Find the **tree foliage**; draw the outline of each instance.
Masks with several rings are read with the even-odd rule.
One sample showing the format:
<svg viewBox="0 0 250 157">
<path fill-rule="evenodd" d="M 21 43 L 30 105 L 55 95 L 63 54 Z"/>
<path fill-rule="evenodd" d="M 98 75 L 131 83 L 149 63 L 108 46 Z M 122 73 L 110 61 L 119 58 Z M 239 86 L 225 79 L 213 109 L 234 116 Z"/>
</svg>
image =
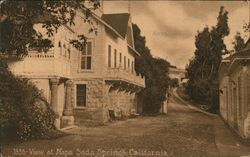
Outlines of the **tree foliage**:
<svg viewBox="0 0 250 157">
<path fill-rule="evenodd" d="M 92 26 L 90 31 L 94 31 L 94 27 L 89 18 L 91 15 L 91 9 L 97 9 L 100 5 L 99 0 L 88 0 L 90 4 L 85 3 L 85 0 L 35 0 L 37 1 L 29 0 L 22 1 L 6 0 L 2 0 L 0 3 L 0 42 L 0 51 L 4 56 L 13 55 L 20 57 L 24 56 L 27 54 L 29 47 L 35 48 L 39 52 L 45 52 L 53 46 L 52 42 L 49 38 L 45 38 L 33 28 L 34 24 L 41 23 L 46 30 L 47 36 L 50 37 L 54 34 L 61 25 L 65 25 L 70 26 L 74 25 L 74 21 L 77 11 L 80 10 L 82 14 L 83 21 L 88 23 Z M 31 83 L 27 79 L 23 79 L 15 76 L 10 72 L 3 58 L 0 58 L 0 113 L 1 137 L 17 137 L 23 139 L 40 136 L 44 136 L 48 135 L 50 131 L 54 131 L 54 127 L 55 115 L 50 106 L 41 95 L 39 90 Z M 78 39 L 73 39 L 70 43 L 77 48 L 81 50 L 81 45 L 83 46 L 85 42 L 85 35 L 79 35 Z"/>
<path fill-rule="evenodd" d="M 179 80 L 176 78 L 172 78 L 174 79 L 170 79 L 170 87 L 174 88 L 179 86 Z"/>
<path fill-rule="evenodd" d="M 75 24 L 74 21 L 76 14 L 77 10 L 81 10 L 84 12 L 82 18 L 84 18 L 84 21 L 92 24 L 89 18 L 91 15 L 91 9 L 97 9 L 100 5 L 99 0 L 88 0 L 91 4 L 92 7 L 87 6 L 85 2 L 86 0 L 66 0 L 68 1 L 60 0 L 35 0 L 37 1 L 29 0 L 22 1 L 6 0 L 2 0 L 0 6 L 0 30 L 1 34 L 0 39 L 0 52 L 6 54 L 13 54 L 19 56 L 26 55 L 28 46 L 34 44 L 34 41 L 38 44 L 45 46 L 44 43 L 51 45 L 51 42 L 48 43 L 49 39 L 45 42 L 42 40 L 38 40 L 40 35 L 33 27 L 34 23 L 43 21 L 43 28 L 46 28 L 48 36 L 52 36 L 57 30 L 61 25 L 66 25 L 70 26 Z"/>
<path fill-rule="evenodd" d="M 219 96 L 217 79 L 219 66 L 222 59 L 222 55 L 228 54 L 230 52 L 226 49 L 226 45 L 224 43 L 224 37 L 229 36 L 228 17 L 228 12 L 222 7 L 221 7 L 217 18 L 217 22 L 216 26 L 212 27 L 211 30 L 207 27 L 206 27 L 200 32 L 196 35 L 195 40 L 195 44 L 196 48 L 194 57 L 186 68 L 187 73 L 187 77 L 189 80 L 187 83 L 187 92 L 189 95 L 195 102 L 209 106 L 211 111 L 214 112 L 218 109 L 218 102 Z"/>
<path fill-rule="evenodd" d="M 158 114 L 160 110 L 162 104 L 166 99 L 166 95 L 169 85 L 169 78 L 167 74 L 168 72 L 168 67 L 171 65 L 166 60 L 158 58 L 153 58 L 150 52 L 150 50 L 146 45 L 146 41 L 145 37 L 141 36 L 139 27 L 137 25 L 133 24 L 133 31 L 135 42 L 135 46 L 136 50 L 140 53 L 141 56 L 137 57 L 135 62 L 135 66 L 136 72 L 141 74 L 145 76 L 145 80 L 146 86 L 139 94 L 140 99 L 142 100 L 143 108 L 143 112 L 146 114 Z"/>
<path fill-rule="evenodd" d="M 23 79 L 13 75 L 9 70 L 6 63 L 5 63 L 4 59 L 0 58 L 0 124 L 1 128 L 0 131 L 1 139 L 6 138 L 16 138 L 24 140 L 29 138 L 50 136 L 49 133 L 55 131 L 54 123 L 55 119 L 55 115 L 49 104 L 45 100 L 42 96 L 39 90 L 31 83 L 27 79 Z"/>
<path fill-rule="evenodd" d="M 237 32 L 234 38 L 234 42 L 233 43 L 235 52 L 239 52 L 240 51 L 244 48 L 245 44 L 245 42 L 243 38 L 242 38 L 240 33 L 238 32 Z"/>
</svg>

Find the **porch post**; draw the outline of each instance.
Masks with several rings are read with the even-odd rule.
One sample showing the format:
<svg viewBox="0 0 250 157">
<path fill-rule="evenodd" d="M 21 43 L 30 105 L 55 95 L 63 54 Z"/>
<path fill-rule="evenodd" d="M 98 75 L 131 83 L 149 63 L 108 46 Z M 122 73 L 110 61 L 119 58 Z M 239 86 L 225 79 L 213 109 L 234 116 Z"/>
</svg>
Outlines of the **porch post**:
<svg viewBox="0 0 250 157">
<path fill-rule="evenodd" d="M 73 125 L 74 123 L 73 111 L 72 104 L 72 96 L 73 82 L 71 80 L 67 80 L 65 84 L 66 88 L 65 104 L 63 112 L 62 121 L 62 127 L 65 127 Z"/>
<path fill-rule="evenodd" d="M 58 89 L 59 79 L 57 78 L 52 78 L 51 80 L 50 78 L 51 88 L 51 102 L 52 108 L 56 115 L 55 126 L 55 127 L 59 129 L 60 127 L 60 122 L 58 110 Z"/>
<path fill-rule="evenodd" d="M 73 115 L 72 104 L 72 90 L 73 82 L 71 80 L 67 80 L 65 84 L 66 84 L 66 99 L 64 108 L 63 112 L 63 116 L 71 116 Z"/>
</svg>

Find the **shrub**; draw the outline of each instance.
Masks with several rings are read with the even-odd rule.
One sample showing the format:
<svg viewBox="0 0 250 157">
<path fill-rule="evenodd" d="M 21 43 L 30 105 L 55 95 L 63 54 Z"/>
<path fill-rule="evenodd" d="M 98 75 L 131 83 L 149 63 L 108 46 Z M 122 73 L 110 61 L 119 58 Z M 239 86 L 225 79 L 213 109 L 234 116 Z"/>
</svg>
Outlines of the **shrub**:
<svg viewBox="0 0 250 157">
<path fill-rule="evenodd" d="M 55 119 L 55 115 L 50 106 L 41 95 L 40 91 L 36 87 L 35 85 L 30 82 L 26 79 L 23 79 L 13 75 L 9 70 L 5 62 L 0 57 L 0 122 L 1 128 L 0 132 L 2 137 L 13 137 L 18 138 L 24 140 L 30 138 L 37 137 L 41 137 L 51 130 L 54 130 L 55 128 L 53 124 Z"/>
<path fill-rule="evenodd" d="M 216 81 L 208 80 L 196 79 L 198 80 L 188 81 L 186 89 L 188 94 L 194 102 L 198 103 L 199 104 L 208 106 L 210 109 L 209 111 L 214 113 L 218 110 L 219 102 L 219 97 L 218 93 L 219 93 L 218 89 L 218 85 Z"/>
</svg>

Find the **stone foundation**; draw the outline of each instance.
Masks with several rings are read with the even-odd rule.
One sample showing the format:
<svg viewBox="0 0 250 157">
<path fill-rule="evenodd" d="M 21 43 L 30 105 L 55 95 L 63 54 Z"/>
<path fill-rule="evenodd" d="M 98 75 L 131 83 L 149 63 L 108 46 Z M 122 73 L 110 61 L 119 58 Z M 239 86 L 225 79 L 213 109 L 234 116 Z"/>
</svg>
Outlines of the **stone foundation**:
<svg viewBox="0 0 250 157">
<path fill-rule="evenodd" d="M 108 109 L 102 108 L 87 108 L 85 109 L 74 109 L 74 113 L 75 121 L 74 121 L 76 125 L 102 125 L 106 123 L 110 120 Z"/>
<path fill-rule="evenodd" d="M 86 84 L 86 107 L 82 108 L 77 108 L 79 107 L 75 106 L 74 113 L 75 121 L 77 124 L 86 123 L 86 121 L 91 122 L 89 121 L 100 123 L 105 123 L 110 120 L 110 114 L 114 113 L 114 117 L 118 119 L 121 118 L 130 116 L 132 112 L 133 114 L 137 112 L 137 104 L 136 95 L 135 93 L 131 93 L 128 91 L 120 91 L 118 90 L 110 91 L 110 85 L 106 84 L 104 80 L 96 78 L 97 79 L 94 79 L 74 80 L 75 88 L 77 84 Z M 76 90 L 74 93 L 76 94 Z"/>
<path fill-rule="evenodd" d="M 61 119 L 61 128 L 69 127 L 70 126 L 74 125 L 74 116 L 62 116 Z"/>
<path fill-rule="evenodd" d="M 105 99 L 105 103 L 106 101 L 105 107 L 109 108 L 108 109 L 113 111 L 116 118 L 121 118 L 130 116 L 131 113 L 133 113 L 137 112 L 137 103 L 135 93 L 131 93 L 123 91 L 108 91 L 109 88 L 106 84 L 105 90 L 106 88 Z"/>
</svg>

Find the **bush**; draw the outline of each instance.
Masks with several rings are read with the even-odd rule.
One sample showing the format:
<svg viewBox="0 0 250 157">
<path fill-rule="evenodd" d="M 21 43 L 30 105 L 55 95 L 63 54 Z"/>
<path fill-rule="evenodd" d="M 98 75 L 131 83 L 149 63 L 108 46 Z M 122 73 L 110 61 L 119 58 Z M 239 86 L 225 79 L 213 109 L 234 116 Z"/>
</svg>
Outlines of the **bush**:
<svg viewBox="0 0 250 157">
<path fill-rule="evenodd" d="M 0 57 L 0 122 L 1 128 L 0 132 L 2 137 L 13 137 L 24 140 L 35 137 L 42 137 L 48 132 L 55 129 L 53 124 L 55 120 L 55 115 L 50 106 L 41 95 L 40 91 L 31 83 L 27 79 L 23 79 L 15 76 L 9 71 L 7 66 L 5 62 Z"/>
<path fill-rule="evenodd" d="M 208 106 L 210 108 L 210 112 L 214 112 L 213 113 L 217 112 L 219 104 L 219 96 L 218 85 L 216 81 L 208 80 L 196 79 L 198 80 L 188 81 L 186 89 L 188 94 L 194 102 L 198 103 L 199 104 Z"/>
<path fill-rule="evenodd" d="M 145 89 L 138 93 L 138 95 L 143 105 L 143 113 L 146 114 L 159 114 L 160 112 L 161 107 L 163 103 L 166 99 L 166 95 L 168 90 L 169 84 L 169 80 L 170 80 L 167 74 L 168 72 L 169 63 L 165 60 L 157 58 L 150 58 L 148 61 L 149 64 L 145 67 L 144 67 L 146 71 L 142 71 L 141 73 L 144 73 L 146 77 L 146 82 L 145 80 L 146 85 Z M 137 60 L 136 65 L 140 67 L 140 62 L 138 61 Z M 139 69 L 138 72 L 140 72 Z"/>
</svg>

